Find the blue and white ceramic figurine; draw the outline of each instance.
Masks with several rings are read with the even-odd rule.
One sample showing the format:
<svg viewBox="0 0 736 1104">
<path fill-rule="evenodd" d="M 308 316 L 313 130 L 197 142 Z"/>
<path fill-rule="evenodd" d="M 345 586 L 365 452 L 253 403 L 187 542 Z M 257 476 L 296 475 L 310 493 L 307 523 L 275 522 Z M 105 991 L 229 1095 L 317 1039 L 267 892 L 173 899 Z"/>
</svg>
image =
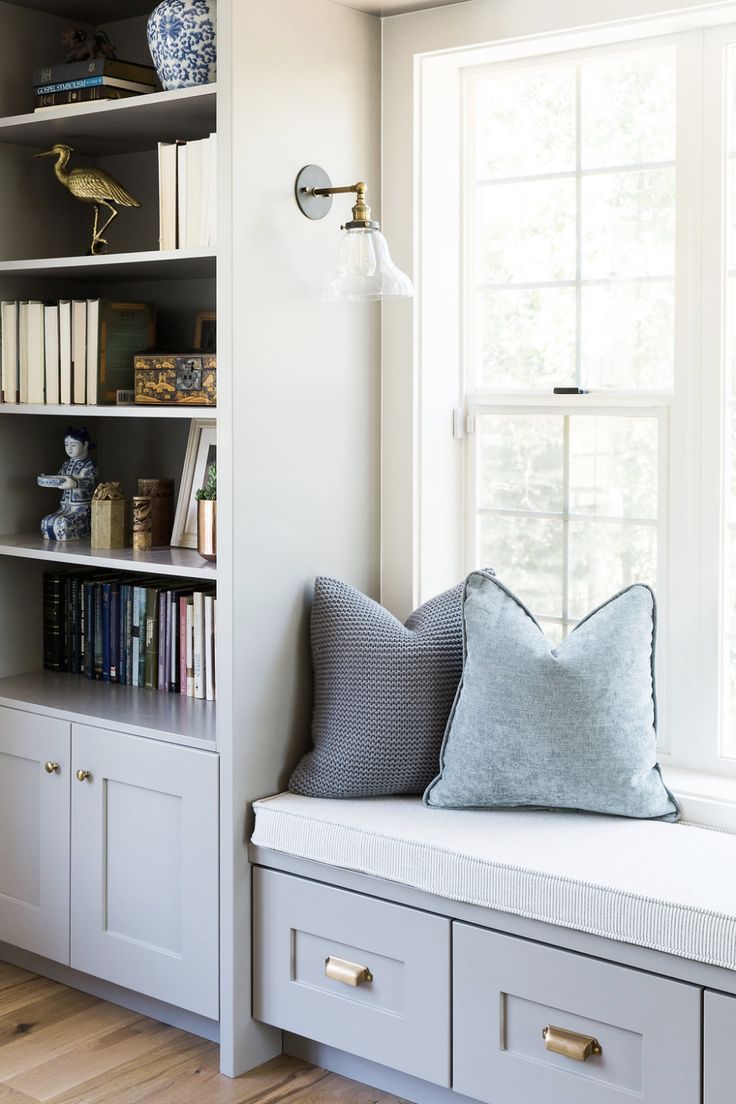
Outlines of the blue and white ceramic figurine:
<svg viewBox="0 0 736 1104">
<path fill-rule="evenodd" d="M 163 0 L 152 13 L 148 22 L 148 43 L 158 76 L 164 89 L 170 91 L 215 82 L 217 72 L 217 7 L 216 0 Z"/>
<path fill-rule="evenodd" d="M 67 458 L 57 475 L 39 475 L 37 481 L 39 486 L 59 489 L 63 491 L 58 511 L 44 517 L 41 523 L 41 531 L 44 539 L 62 541 L 89 538 L 91 529 L 91 499 L 97 480 L 97 467 L 89 455 L 92 445 L 88 431 L 84 428 L 68 427 L 65 433 L 65 447 Z"/>
</svg>

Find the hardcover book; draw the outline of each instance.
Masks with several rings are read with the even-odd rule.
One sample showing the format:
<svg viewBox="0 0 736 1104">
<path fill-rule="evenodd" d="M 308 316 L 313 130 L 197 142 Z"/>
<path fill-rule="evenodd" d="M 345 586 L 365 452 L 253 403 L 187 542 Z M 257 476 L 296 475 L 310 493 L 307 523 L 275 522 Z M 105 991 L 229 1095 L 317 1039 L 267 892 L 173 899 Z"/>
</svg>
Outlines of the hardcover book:
<svg viewBox="0 0 736 1104">
<path fill-rule="evenodd" d="M 93 76 L 76 80 L 65 80 L 54 83 L 43 84 L 34 88 L 35 95 L 42 95 L 67 92 L 81 89 L 97 87 L 109 87 L 125 89 L 142 94 L 151 92 L 153 87 L 141 83 L 103 76 Z"/>
<path fill-rule="evenodd" d="M 35 94 L 33 100 L 33 106 L 35 111 L 43 110 L 47 108 L 67 106 L 72 104 L 126 99 L 140 94 L 129 90 L 104 86 L 96 86 L 90 88 L 71 90 L 66 92 Z"/>
<path fill-rule="evenodd" d="M 65 574 L 61 572 L 45 572 L 43 578 L 43 646 L 44 656 L 43 665 L 46 670 L 59 672 L 63 670 L 64 659 L 65 605 Z"/>
<path fill-rule="evenodd" d="M 151 66 L 114 59 L 97 58 L 85 61 L 57 64 L 35 69 L 32 75 L 32 83 L 34 87 L 104 76 L 137 82 L 152 86 L 157 84 L 156 70 Z"/>
</svg>

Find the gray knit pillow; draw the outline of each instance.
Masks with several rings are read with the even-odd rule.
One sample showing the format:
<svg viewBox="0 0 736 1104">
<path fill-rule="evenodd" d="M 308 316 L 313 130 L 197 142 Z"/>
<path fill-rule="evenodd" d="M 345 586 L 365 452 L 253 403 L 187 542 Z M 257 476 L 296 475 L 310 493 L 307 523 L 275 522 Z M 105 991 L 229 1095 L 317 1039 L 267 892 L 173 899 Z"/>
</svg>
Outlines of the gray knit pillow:
<svg viewBox="0 0 736 1104">
<path fill-rule="evenodd" d="M 306 754 L 290 778 L 289 788 L 292 792 L 315 797 L 346 798 L 423 792 L 437 772 L 439 751 L 445 727 L 462 672 L 462 584 L 430 600 L 411 615 L 405 625 L 359 591 L 335 579 L 321 577 L 316 579 L 311 621 L 311 641 L 314 676 L 313 750 Z"/>
</svg>

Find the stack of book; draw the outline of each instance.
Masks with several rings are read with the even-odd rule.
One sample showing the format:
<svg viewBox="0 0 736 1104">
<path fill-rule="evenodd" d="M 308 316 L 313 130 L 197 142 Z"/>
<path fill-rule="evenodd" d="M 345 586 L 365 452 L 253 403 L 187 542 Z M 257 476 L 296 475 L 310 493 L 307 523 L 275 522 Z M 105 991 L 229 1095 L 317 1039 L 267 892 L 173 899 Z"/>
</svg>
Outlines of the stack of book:
<svg viewBox="0 0 736 1104">
<path fill-rule="evenodd" d="M 216 588 L 191 582 L 127 575 L 117 572 L 44 572 L 43 577 L 44 669 L 79 675 L 90 679 L 214 701 L 216 697 Z"/>
<path fill-rule="evenodd" d="M 216 133 L 206 138 L 187 142 L 159 143 L 160 250 L 185 249 L 210 249 L 215 247 L 216 226 L 215 222 L 217 177 L 216 170 L 217 148 Z"/>
<path fill-rule="evenodd" d="M 153 67 L 122 61 L 99 58 L 93 60 L 59 64 L 35 70 L 33 74 L 34 98 L 34 111 L 73 104 L 115 99 L 122 99 L 156 91 L 157 85 L 156 71 Z"/>
<path fill-rule="evenodd" d="M 133 303 L 93 299 L 46 303 L 39 301 L 5 301 L 0 306 L 2 364 L 0 371 L 3 403 L 56 404 L 112 404 L 125 398 L 134 401 L 134 356 L 155 343 L 155 313 L 152 303 Z"/>
</svg>

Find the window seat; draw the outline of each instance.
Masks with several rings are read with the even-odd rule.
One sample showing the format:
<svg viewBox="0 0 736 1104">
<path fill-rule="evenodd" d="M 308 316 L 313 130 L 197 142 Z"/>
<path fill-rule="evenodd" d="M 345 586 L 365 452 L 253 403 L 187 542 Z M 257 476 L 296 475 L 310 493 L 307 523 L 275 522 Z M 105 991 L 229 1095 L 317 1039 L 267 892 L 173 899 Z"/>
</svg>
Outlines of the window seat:
<svg viewBox="0 0 736 1104">
<path fill-rule="evenodd" d="M 399 883 L 435 895 L 573 929 L 736 971 L 736 834 L 683 823 L 677 825 L 574 813 L 429 810 L 414 796 L 337 801 L 283 794 L 256 802 L 254 846 Z"/>
</svg>

